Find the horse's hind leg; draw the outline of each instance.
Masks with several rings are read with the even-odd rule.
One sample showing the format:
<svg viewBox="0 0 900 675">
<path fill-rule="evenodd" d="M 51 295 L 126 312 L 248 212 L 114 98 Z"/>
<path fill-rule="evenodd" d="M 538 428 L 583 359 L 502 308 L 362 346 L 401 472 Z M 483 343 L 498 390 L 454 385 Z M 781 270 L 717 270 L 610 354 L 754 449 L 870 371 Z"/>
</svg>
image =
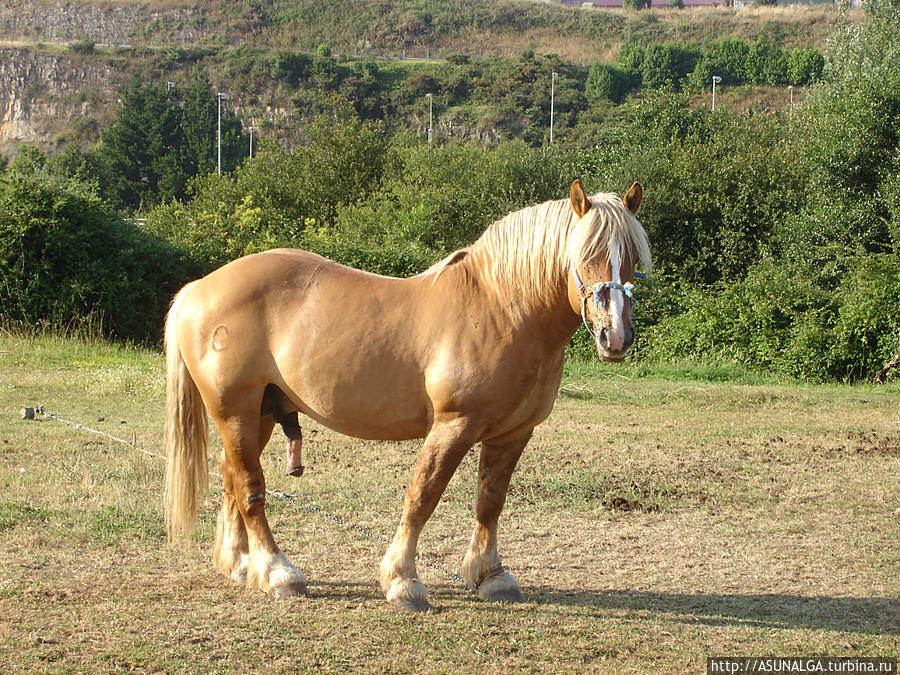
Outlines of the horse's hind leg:
<svg viewBox="0 0 900 675">
<path fill-rule="evenodd" d="M 246 533 L 248 550 L 247 571 L 247 584 L 277 597 L 306 594 L 306 581 L 304 575 L 288 561 L 277 545 L 269 527 L 265 513 L 266 488 L 260 461 L 263 437 L 267 441 L 271 431 L 271 423 L 265 419 L 260 421 L 259 406 L 246 410 L 244 415 L 236 414 L 215 418 L 224 446 L 222 467 L 223 483 L 232 487 L 231 497 L 243 522 Z"/>
<path fill-rule="evenodd" d="M 444 424 L 436 423 L 425 440 L 406 493 L 402 518 L 396 533 L 380 565 L 380 583 L 387 600 L 396 607 L 410 611 L 423 611 L 429 609 L 426 588 L 418 578 L 415 563 L 416 549 L 419 535 L 426 522 L 433 512 L 449 481 L 462 459 L 473 443 L 473 439 L 467 434 L 466 423 L 460 419 Z"/>
<path fill-rule="evenodd" d="M 531 435 L 531 429 L 525 435 L 503 443 L 482 443 L 476 501 L 476 523 L 469 547 L 460 570 L 461 575 L 469 585 L 483 599 L 491 601 L 512 602 L 523 602 L 525 598 L 515 577 L 503 568 L 497 549 L 497 527 L 500 514 L 504 504 L 511 476 L 521 454 Z"/>
<path fill-rule="evenodd" d="M 229 473 L 227 478 L 223 478 L 223 493 L 222 506 L 218 515 L 213 552 L 213 560 L 218 570 L 241 585 L 246 583 L 249 558 L 249 545 L 246 527 L 234 496 L 234 487 Z M 275 422 L 272 415 L 265 415 L 260 419 L 259 446 L 260 450 L 264 449 L 270 438 Z M 225 464 L 224 450 L 219 463 Z"/>
</svg>

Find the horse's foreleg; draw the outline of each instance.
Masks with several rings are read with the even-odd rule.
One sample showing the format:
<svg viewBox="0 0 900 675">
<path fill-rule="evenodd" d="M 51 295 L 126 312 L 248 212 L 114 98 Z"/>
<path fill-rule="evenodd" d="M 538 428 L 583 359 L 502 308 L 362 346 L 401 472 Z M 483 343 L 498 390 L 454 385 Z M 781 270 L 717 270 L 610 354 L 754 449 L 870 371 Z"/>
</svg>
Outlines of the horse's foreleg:
<svg viewBox="0 0 900 675">
<path fill-rule="evenodd" d="M 240 584 L 246 583 L 249 557 L 249 546 L 246 528 L 234 497 L 234 487 L 229 479 L 223 485 L 222 507 L 218 515 L 213 550 L 213 559 L 218 571 Z M 259 450 L 264 449 L 270 438 L 275 422 L 273 416 L 263 416 L 260 422 L 259 439 Z M 223 450 L 220 462 L 224 466 L 225 458 Z"/>
<path fill-rule="evenodd" d="M 256 416 L 233 417 L 217 423 L 224 446 L 222 467 L 223 483 L 232 486 L 231 496 L 246 530 L 248 553 L 246 572 L 248 584 L 277 597 L 306 594 L 306 581 L 304 575 L 286 558 L 277 545 L 268 524 L 265 512 L 265 482 L 259 459 L 262 448 L 271 433 L 272 422 L 265 417 L 261 422 L 255 410 Z"/>
<path fill-rule="evenodd" d="M 476 523 L 469 547 L 462 564 L 460 574 L 470 586 L 481 598 L 491 601 L 522 602 L 525 598 L 515 577 L 503 568 L 497 549 L 497 527 L 500 514 L 504 504 L 511 476 L 524 448 L 531 436 L 531 429 L 527 434 L 502 443 L 483 443 L 481 450 L 476 499 Z"/>
<path fill-rule="evenodd" d="M 450 479 L 474 441 L 467 433 L 465 421 L 458 419 L 452 422 L 441 424 L 436 423 L 426 438 L 406 493 L 402 518 L 395 535 L 380 565 L 380 580 L 382 589 L 391 604 L 401 609 L 412 611 L 423 611 L 429 609 L 426 588 L 418 578 L 415 563 L 416 547 L 421 530 L 434 510 Z"/>
</svg>

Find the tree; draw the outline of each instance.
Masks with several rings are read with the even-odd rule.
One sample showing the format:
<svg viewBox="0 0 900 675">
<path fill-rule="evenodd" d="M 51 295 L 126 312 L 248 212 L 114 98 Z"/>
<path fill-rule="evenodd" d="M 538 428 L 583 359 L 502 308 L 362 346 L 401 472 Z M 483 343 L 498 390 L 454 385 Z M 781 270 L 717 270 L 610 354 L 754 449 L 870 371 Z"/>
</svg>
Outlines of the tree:
<svg viewBox="0 0 900 675">
<path fill-rule="evenodd" d="M 628 90 L 628 77 L 625 72 L 613 65 L 597 62 L 592 65 L 589 71 L 585 87 L 585 92 L 589 99 L 598 100 L 605 99 L 616 103 L 623 99 Z"/>
<path fill-rule="evenodd" d="M 180 149 L 182 141 L 179 113 L 162 85 L 146 85 L 139 77 L 135 77 L 128 88 L 122 93 L 116 123 L 104 132 L 95 150 L 100 168 L 100 183 L 104 195 L 116 206 L 133 209 L 140 207 L 142 203 L 176 195 L 160 195 L 161 171 L 179 171 L 179 163 L 168 156 Z M 166 182 L 170 185 L 184 183 L 184 177 L 168 175 Z"/>
<path fill-rule="evenodd" d="M 183 198 L 188 180 L 195 175 L 217 171 L 218 106 L 216 96 L 205 74 L 198 69 L 183 90 L 172 90 L 165 84 L 146 84 L 137 76 L 123 93 L 115 124 L 105 131 L 94 150 L 102 193 L 115 207 L 134 210 L 164 201 Z M 222 117 L 222 149 L 223 171 L 233 170 L 249 151 L 241 132 L 241 122 L 225 107 Z"/>
<path fill-rule="evenodd" d="M 181 108 L 181 118 L 185 147 L 185 151 L 182 155 L 189 176 L 216 172 L 218 167 L 218 117 L 219 105 L 217 101 L 217 95 L 203 69 L 196 69 L 184 89 Z M 244 142 L 241 123 L 228 106 L 226 98 L 222 107 L 222 159 L 223 171 L 232 171 L 249 152 L 249 144 Z"/>
</svg>

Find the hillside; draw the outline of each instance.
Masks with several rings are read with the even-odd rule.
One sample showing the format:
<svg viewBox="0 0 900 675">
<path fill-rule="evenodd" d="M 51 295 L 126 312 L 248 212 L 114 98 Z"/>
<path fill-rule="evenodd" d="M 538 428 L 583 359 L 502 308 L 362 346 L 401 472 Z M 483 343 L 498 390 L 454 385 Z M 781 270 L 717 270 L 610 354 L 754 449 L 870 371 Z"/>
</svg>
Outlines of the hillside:
<svg viewBox="0 0 900 675">
<path fill-rule="evenodd" d="M 38 0 L 10 0 L 0 5 L 0 153 L 12 155 L 21 143 L 34 143 L 51 150 L 72 143 L 92 143 L 115 116 L 115 103 L 133 76 L 139 75 L 149 82 L 183 82 L 197 66 L 204 68 L 216 88 L 230 93 L 229 104 L 246 125 L 257 124 L 272 138 L 290 146 L 302 142 L 303 115 L 308 102 L 271 78 L 269 55 L 289 51 L 313 52 L 326 46 L 337 62 L 374 57 L 383 65 L 404 58 L 451 58 L 462 53 L 473 60 L 516 56 L 526 51 L 554 55 L 548 64 L 570 63 L 576 80 L 583 80 L 590 63 L 611 62 L 624 42 L 650 43 L 764 38 L 780 48 L 821 47 L 838 14 L 833 9 L 805 7 L 750 9 L 709 8 L 674 11 L 583 10 L 535 2 L 488 2 L 484 0 L 446 0 L 424 4 L 374 0 L 352 3 L 262 1 L 197 3 L 174 0 L 91 2 L 49 2 Z M 505 132 L 495 127 L 476 129 L 479 123 L 466 111 L 441 120 L 449 132 L 487 140 L 502 137 Z M 767 108 L 766 98 L 745 92 L 728 94 L 743 108 Z M 419 133 L 425 126 L 421 111 L 400 110 L 401 124 Z M 411 68 L 399 64 L 380 67 L 381 82 L 403 80 Z"/>
<path fill-rule="evenodd" d="M 0 6 L 1 39 L 52 43 L 84 40 L 111 45 L 200 46 L 224 47 L 246 44 L 261 48 L 311 50 L 325 42 L 337 53 L 359 55 L 446 54 L 456 52 L 477 56 L 514 54 L 523 49 L 553 52 L 572 62 L 586 64 L 605 57 L 623 41 L 711 40 L 732 37 L 752 40 L 763 36 L 784 47 L 821 46 L 837 16 L 834 8 L 797 5 L 779 8 L 656 10 L 644 12 L 572 8 L 550 3 L 516 0 L 440 0 L 426 3 L 367 0 L 324 3 L 316 0 L 215 0 L 201 4 L 176 0 L 151 0 L 139 3 L 120 0 L 84 0 L 69 2 L 38 0 L 8 0 Z"/>
</svg>

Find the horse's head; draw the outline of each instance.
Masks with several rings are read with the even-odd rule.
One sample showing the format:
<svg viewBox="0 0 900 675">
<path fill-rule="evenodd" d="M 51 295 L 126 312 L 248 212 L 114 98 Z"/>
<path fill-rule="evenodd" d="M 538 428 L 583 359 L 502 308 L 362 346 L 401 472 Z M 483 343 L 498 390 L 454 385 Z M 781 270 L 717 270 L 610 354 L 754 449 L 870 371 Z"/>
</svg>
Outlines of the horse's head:
<svg viewBox="0 0 900 675">
<path fill-rule="evenodd" d="M 633 343 L 635 334 L 632 319 L 634 300 L 633 286 L 636 263 L 649 268 L 650 258 L 644 231 L 634 216 L 639 208 L 643 190 L 636 181 L 622 199 L 596 198 L 596 204 L 587 197 L 579 180 L 574 180 L 570 193 L 571 205 L 578 220 L 576 228 L 581 234 L 576 251 L 570 251 L 568 283 L 569 300 L 574 310 L 580 314 L 585 325 L 594 338 L 598 354 L 602 360 L 618 362 L 624 358 Z"/>
</svg>

